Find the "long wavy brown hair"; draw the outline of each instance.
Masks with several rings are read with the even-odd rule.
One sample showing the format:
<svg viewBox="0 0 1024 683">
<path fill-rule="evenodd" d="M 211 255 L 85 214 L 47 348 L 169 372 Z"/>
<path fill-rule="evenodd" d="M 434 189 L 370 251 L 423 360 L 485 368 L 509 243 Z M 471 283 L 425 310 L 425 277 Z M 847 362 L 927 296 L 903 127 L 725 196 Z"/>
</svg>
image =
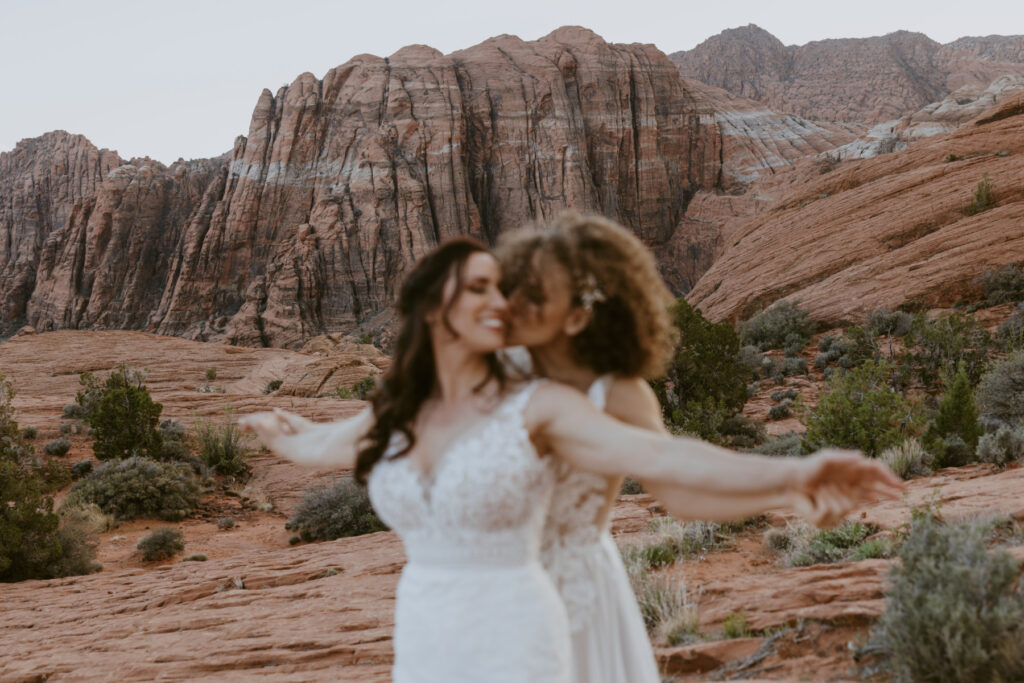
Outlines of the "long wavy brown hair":
<svg viewBox="0 0 1024 683">
<path fill-rule="evenodd" d="M 448 240 L 418 261 L 404 280 L 396 304 L 400 320 L 400 329 L 393 347 L 392 363 L 371 399 L 376 422 L 363 441 L 356 463 L 355 479 L 365 485 L 369 474 L 388 448 L 395 432 L 405 436 L 403 447 L 391 457 L 407 454 L 415 444 L 414 421 L 423 404 L 433 393 L 437 385 L 435 358 L 427 316 L 440 310 L 442 322 L 453 335 L 458 336 L 448 321 L 448 312 L 463 290 L 463 273 L 466 262 L 473 253 L 490 251 L 484 244 L 470 237 L 456 237 Z M 495 378 L 503 390 L 505 382 L 505 371 L 494 353 L 487 355 L 488 375 L 477 388 L 481 388 Z M 455 286 L 452 295 L 444 301 L 444 288 L 449 279 L 454 279 Z"/>
<path fill-rule="evenodd" d="M 586 328 L 571 339 L 571 348 L 577 361 L 601 374 L 611 373 L 627 377 L 657 378 L 662 375 L 675 347 L 677 336 L 668 308 L 674 300 L 659 273 L 653 256 L 637 237 L 615 222 L 599 216 L 565 212 L 546 225 L 535 226 L 504 235 L 495 253 L 503 265 L 503 289 L 508 296 L 522 296 L 528 302 L 540 305 L 546 300 L 544 271 L 554 261 L 566 269 L 570 276 L 574 306 L 588 306 L 593 316 Z"/>
</svg>

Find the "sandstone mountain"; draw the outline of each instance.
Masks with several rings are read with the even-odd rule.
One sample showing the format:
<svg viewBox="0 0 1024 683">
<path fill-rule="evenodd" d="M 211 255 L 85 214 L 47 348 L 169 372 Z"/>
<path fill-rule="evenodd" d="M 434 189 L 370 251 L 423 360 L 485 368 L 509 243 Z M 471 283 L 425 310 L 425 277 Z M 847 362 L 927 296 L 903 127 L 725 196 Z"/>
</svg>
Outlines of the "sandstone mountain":
<svg viewBox="0 0 1024 683">
<path fill-rule="evenodd" d="M 901 152 L 855 161 L 824 160 L 792 170 L 773 187 L 779 199 L 759 215 L 730 223 L 722 255 L 687 296 L 712 319 L 743 319 L 780 298 L 799 300 L 818 320 L 830 322 L 861 322 L 868 312 L 879 308 L 948 306 L 977 292 L 976 278 L 985 271 L 1024 260 L 1024 95 L 1020 93 L 952 132 L 920 140 Z M 972 215 L 968 208 L 981 181 L 989 181 L 994 206 Z"/>
<path fill-rule="evenodd" d="M 798 115 L 813 120 L 871 125 L 897 118 L 940 100 L 963 86 L 986 88 L 996 78 L 1009 74 L 1024 75 L 1024 36 L 968 37 L 943 45 L 922 34 L 900 31 L 879 37 L 814 41 L 801 46 L 785 46 L 772 34 L 754 25 L 726 30 L 690 50 L 669 55 L 684 75 L 763 103 L 776 112 Z"/>
<path fill-rule="evenodd" d="M 567 207 L 603 213 L 631 227 L 659 256 L 666 276 L 678 292 L 688 291 L 717 255 L 719 222 L 732 211 L 718 196 L 800 158 L 850 142 L 851 131 L 764 112 L 764 106 L 682 79 L 670 59 L 651 45 L 610 45 L 587 29 L 567 27 L 531 43 L 505 35 L 447 56 L 425 46 L 406 47 L 387 59 L 361 54 L 318 79 L 307 72 L 276 93 L 262 92 L 246 136 L 225 157 L 163 165 L 148 159 L 123 160 L 80 137 L 58 132 L 22 142 L 0 161 L 0 337 L 27 323 L 41 330 L 64 328 L 124 328 L 242 344 L 298 347 L 312 336 L 349 330 L 388 306 L 399 278 L 410 262 L 447 235 L 472 234 L 488 242 L 527 221 L 547 217 Z"/>
</svg>

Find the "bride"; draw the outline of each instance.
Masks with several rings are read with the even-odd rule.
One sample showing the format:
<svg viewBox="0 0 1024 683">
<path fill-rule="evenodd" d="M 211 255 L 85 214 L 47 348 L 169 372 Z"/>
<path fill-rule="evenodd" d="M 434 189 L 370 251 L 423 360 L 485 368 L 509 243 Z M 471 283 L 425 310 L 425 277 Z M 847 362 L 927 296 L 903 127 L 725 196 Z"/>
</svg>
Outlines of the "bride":
<svg viewBox="0 0 1024 683">
<path fill-rule="evenodd" d="M 401 321 L 394 357 L 369 410 L 345 422 L 319 425 L 279 410 L 242 417 L 242 426 L 256 432 L 270 449 L 301 464 L 355 468 L 356 479 L 365 482 L 380 517 L 401 536 L 408 556 L 396 597 L 393 676 L 396 682 L 489 681 L 565 683 L 573 680 L 568 620 L 563 604 L 539 561 L 542 528 L 560 465 L 609 477 L 632 474 L 643 480 L 702 491 L 704 495 L 780 497 L 824 517 L 840 516 L 860 500 L 876 495 L 895 496 L 902 484 L 882 465 L 855 454 L 833 451 L 798 460 L 739 455 L 692 438 L 674 438 L 622 424 L 603 414 L 572 387 L 546 381 L 510 382 L 494 353 L 505 344 L 508 305 L 500 290 L 501 268 L 484 246 L 468 238 L 455 238 L 418 261 L 403 284 L 397 303 Z M 683 502 L 664 500 L 671 510 Z"/>
</svg>

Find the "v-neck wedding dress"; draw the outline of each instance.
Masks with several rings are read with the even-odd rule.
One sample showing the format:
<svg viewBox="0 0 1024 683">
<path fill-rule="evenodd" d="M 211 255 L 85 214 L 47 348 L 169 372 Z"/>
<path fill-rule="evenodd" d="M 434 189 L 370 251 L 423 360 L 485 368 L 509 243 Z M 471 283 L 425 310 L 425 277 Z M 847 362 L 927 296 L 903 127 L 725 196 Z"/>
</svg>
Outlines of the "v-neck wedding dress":
<svg viewBox="0 0 1024 683">
<path fill-rule="evenodd" d="M 396 593 L 393 682 L 398 683 L 452 683 L 485 681 L 499 683 L 568 683 L 572 680 L 569 632 L 565 607 L 539 559 L 542 530 L 555 479 L 552 459 L 539 457 L 524 426 L 522 412 L 537 382 L 508 395 L 492 413 L 449 445 L 427 477 L 406 457 L 385 457 L 376 464 L 369 477 L 368 492 L 379 517 L 400 535 L 408 557 Z M 399 441 L 396 437 L 389 452 L 396 452 Z"/>
</svg>

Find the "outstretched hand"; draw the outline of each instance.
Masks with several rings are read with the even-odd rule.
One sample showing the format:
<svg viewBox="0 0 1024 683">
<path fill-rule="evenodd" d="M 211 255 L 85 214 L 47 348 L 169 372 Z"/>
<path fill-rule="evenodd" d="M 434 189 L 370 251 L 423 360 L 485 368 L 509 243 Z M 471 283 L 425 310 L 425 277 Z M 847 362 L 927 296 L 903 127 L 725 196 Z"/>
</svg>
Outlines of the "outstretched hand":
<svg viewBox="0 0 1024 683">
<path fill-rule="evenodd" d="M 298 415 L 276 408 L 271 411 L 255 413 L 243 416 L 238 419 L 238 425 L 243 431 L 255 433 L 265 445 L 274 450 L 274 444 L 279 438 L 299 434 L 309 429 L 313 423 Z"/>
<path fill-rule="evenodd" d="M 794 488 L 796 499 L 793 506 L 796 512 L 818 526 L 830 526 L 839 522 L 849 512 L 863 503 L 876 501 L 880 499 L 898 499 L 906 487 L 905 483 L 881 462 L 866 458 L 858 452 L 834 449 L 825 449 L 811 456 L 801 463 L 802 467 Z"/>
</svg>

